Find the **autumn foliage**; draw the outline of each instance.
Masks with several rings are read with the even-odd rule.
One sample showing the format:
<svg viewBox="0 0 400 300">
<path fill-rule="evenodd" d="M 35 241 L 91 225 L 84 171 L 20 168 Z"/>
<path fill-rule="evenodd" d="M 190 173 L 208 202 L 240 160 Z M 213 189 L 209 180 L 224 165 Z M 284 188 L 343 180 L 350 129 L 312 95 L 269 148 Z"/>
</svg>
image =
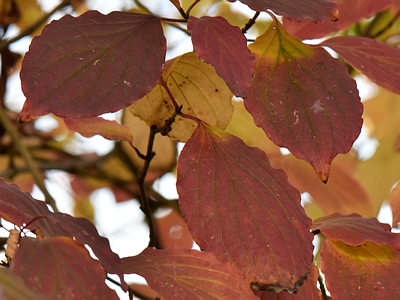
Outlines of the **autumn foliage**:
<svg viewBox="0 0 400 300">
<path fill-rule="evenodd" d="M 400 235 L 376 219 L 382 204 L 389 203 L 393 213 L 393 228 L 400 220 L 400 97 L 400 2 L 396 0 L 305 0 L 301 1 L 279 0 L 200 1 L 160 1 L 172 15 L 159 15 L 137 0 L 133 9 L 104 14 L 87 8 L 84 1 L 64 1 L 45 15 L 35 1 L 6 0 L 1 3 L 0 20 L 4 33 L 13 25 L 20 29 L 19 36 L 0 41 L 2 64 L 0 83 L 2 100 L 0 122 L 0 217 L 14 225 L 4 243 L 6 250 L 0 272 L 1 299 L 118 299 L 117 293 L 105 283 L 144 299 L 398 299 L 400 295 Z M 95 209 L 88 199 L 91 193 L 101 188 L 109 188 L 117 202 L 138 201 L 149 229 L 149 246 L 138 255 L 121 258 L 112 250 L 108 239 L 100 235 L 94 224 Z M 63 170 L 75 199 L 74 217 L 58 210 L 64 195 L 49 192 L 44 181 L 52 176 L 49 170 Z M 114 142 L 112 150 L 104 154 L 74 152 L 71 147 L 76 139 L 75 132 L 85 137 L 99 135 Z M 8 79 L 20 68 L 21 89 L 26 99 L 21 110 L 15 113 L 5 99 Z M 172 47 L 166 37 L 172 29 L 181 31 L 192 39 L 193 51 L 166 59 Z M 168 173 L 176 175 L 177 200 L 166 199 L 152 187 L 153 182 Z M 378 92 L 367 101 L 361 101 L 355 78 L 369 80 Z M 378 145 L 367 158 L 355 143 L 361 131 Z M 21 57 L 12 50 L 13 43 L 27 35 L 33 35 L 28 51 Z M 48 114 L 56 125 L 50 130 L 41 130 L 35 125 Z M 145 279 L 148 286 L 124 281 L 125 274 L 137 274 Z M 34 183 L 43 192 L 45 201 L 35 200 L 31 194 Z M 172 209 L 169 219 L 157 218 L 155 213 L 162 208 Z M 42 27 L 53 12 L 70 12 Z M 104 113 L 115 113 L 115 120 L 103 119 Z M 177 141 L 185 143 L 181 152 L 177 154 Z M 247 7 L 252 15 L 233 7 Z M 180 231 L 176 238 L 170 239 L 177 227 Z M 194 241 L 201 251 L 191 249 Z"/>
</svg>

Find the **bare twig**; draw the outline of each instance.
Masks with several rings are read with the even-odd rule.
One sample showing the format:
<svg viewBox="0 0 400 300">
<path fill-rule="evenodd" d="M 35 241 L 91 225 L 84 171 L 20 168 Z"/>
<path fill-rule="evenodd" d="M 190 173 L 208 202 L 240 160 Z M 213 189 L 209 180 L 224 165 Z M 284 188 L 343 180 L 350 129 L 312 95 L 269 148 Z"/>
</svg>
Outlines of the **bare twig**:
<svg viewBox="0 0 400 300">
<path fill-rule="evenodd" d="M 0 121 L 10 136 L 12 141 L 15 148 L 21 155 L 24 159 L 26 164 L 36 183 L 43 193 L 45 197 L 45 202 L 49 204 L 52 208 L 54 212 L 58 212 L 58 210 L 55 201 L 48 191 L 46 187 L 43 179 L 40 173 L 39 169 L 33 160 L 31 155 L 26 146 L 22 143 L 18 133 L 6 114 L 2 106 L 0 109 Z"/>
<path fill-rule="evenodd" d="M 255 24 L 256 20 L 260 14 L 260 13 L 258 10 L 254 15 L 248 22 L 249 23 L 246 23 L 242 30 L 242 33 L 245 33 Z"/>
<path fill-rule="evenodd" d="M 202 0 L 195 0 L 189 7 L 186 12 L 186 16 L 189 17 L 192 9 Z"/>
<path fill-rule="evenodd" d="M 7 48 L 9 45 L 28 35 L 29 35 L 46 22 L 50 16 L 62 8 L 68 5 L 70 1 L 68 0 L 63 0 L 63 1 L 49 12 L 44 15 L 43 16 L 43 17 L 38 20 L 33 24 L 24 30 L 22 31 L 16 36 L 10 39 L 1 41 L 0 44 L 0 52 Z"/>
</svg>

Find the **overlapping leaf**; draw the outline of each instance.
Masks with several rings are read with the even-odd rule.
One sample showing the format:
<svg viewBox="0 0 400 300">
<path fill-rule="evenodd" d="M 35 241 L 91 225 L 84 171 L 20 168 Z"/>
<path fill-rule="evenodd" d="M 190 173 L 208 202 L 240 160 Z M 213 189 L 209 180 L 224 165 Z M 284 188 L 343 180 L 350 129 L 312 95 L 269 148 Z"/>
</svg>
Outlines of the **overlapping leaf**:
<svg viewBox="0 0 400 300">
<path fill-rule="evenodd" d="M 90 11 L 78 17 L 66 16 L 57 21 L 53 21 L 45 27 L 41 35 L 33 39 L 29 50 L 24 59 L 21 72 L 22 89 L 27 99 L 21 113 L 20 119 L 25 122 L 44 114 L 51 112 L 59 116 L 72 118 L 96 116 L 106 112 L 113 112 L 129 105 L 136 100 L 141 98 L 153 88 L 159 79 L 164 64 L 166 47 L 161 25 L 159 18 L 153 16 L 121 12 L 113 12 L 107 15 L 94 11 Z"/>
<path fill-rule="evenodd" d="M 203 17 L 199 19 L 194 17 L 190 17 L 188 23 L 188 28 L 192 33 L 192 40 L 195 54 L 200 58 L 214 66 L 217 72 L 224 80 L 234 94 L 239 97 L 244 97 L 248 89 L 253 78 L 254 65 L 255 61 L 247 46 L 247 41 L 240 28 L 230 25 L 223 17 Z"/>
<path fill-rule="evenodd" d="M 323 37 L 331 33 L 343 30 L 347 28 L 351 25 L 359 22 L 364 19 L 369 18 L 377 12 L 382 11 L 388 8 L 392 1 L 393 0 L 383 0 L 379 1 L 373 0 L 335 0 L 339 13 L 339 17 L 337 22 L 330 22 L 329 20 L 316 24 L 308 20 L 304 20 L 299 22 L 292 22 L 289 20 L 284 18 L 284 24 L 286 29 L 292 34 L 302 39 L 310 39 Z"/>
<path fill-rule="evenodd" d="M 163 73 L 163 78 L 166 82 L 176 102 L 183 107 L 182 111 L 187 114 L 195 116 L 201 120 L 224 129 L 229 122 L 232 114 L 233 109 L 231 103 L 232 94 L 228 87 L 222 78 L 218 75 L 213 67 L 206 63 L 201 61 L 194 53 L 187 53 L 167 63 L 166 67 Z M 161 85 L 157 85 L 149 94 L 129 107 L 130 112 L 134 115 L 139 117 L 149 125 L 163 126 L 166 120 L 176 111 L 168 95 L 165 90 Z M 177 117 L 172 126 L 172 130 L 167 134 L 173 139 L 184 142 L 188 139 L 195 129 L 197 124 L 194 121 Z"/>
<path fill-rule="evenodd" d="M 123 258 L 121 263 L 122 267 L 126 273 L 135 273 L 144 277 L 150 287 L 159 293 L 163 299 L 247 299 L 259 299 L 252 292 L 248 283 L 240 273 L 228 263 L 222 263 L 213 255 L 209 253 L 175 247 L 164 250 L 158 250 L 150 248 L 145 249 L 141 254 L 133 257 Z"/>
<path fill-rule="evenodd" d="M 283 291 L 279 293 L 259 292 L 255 292 L 255 294 L 259 295 L 261 300 L 321 300 L 321 293 L 316 284 L 319 276 L 319 271 L 317 267 L 313 264 L 312 269 L 310 276 L 304 283 L 296 293 L 290 293 Z"/>
<path fill-rule="evenodd" d="M 374 82 L 383 87 L 400 95 L 400 83 L 398 79 L 400 76 L 400 49 L 375 40 L 368 38 L 348 36 L 340 36 L 328 39 L 321 43 L 320 45 L 329 47 L 339 54 L 343 59 Z"/>
<path fill-rule="evenodd" d="M 27 288 L 23 282 L 21 278 L 12 272 L 7 268 L 2 267 L 0 270 L 0 293 L 1 299 L 6 300 L 18 300 L 22 299 L 27 300 L 48 300 L 48 298 L 42 294 L 35 292 L 32 290 Z"/>
<path fill-rule="evenodd" d="M 396 300 L 400 294 L 400 286 L 397 282 L 400 275 L 400 253 L 398 249 L 394 249 L 386 245 L 379 245 L 372 242 L 367 242 L 356 247 L 348 245 L 342 242 L 326 240 L 323 245 L 321 251 L 321 269 L 325 276 L 326 285 L 333 299 L 374 299 L 385 300 L 389 299 Z"/>
<path fill-rule="evenodd" d="M 67 237 L 56 237 L 39 240 L 27 237 L 22 237 L 20 243 L 20 245 L 13 260 L 11 271 L 20 276 L 28 287 L 34 290 L 42 293 L 52 299 L 119 299 L 114 291 L 109 289 L 105 283 L 105 275 L 104 271 L 99 263 L 91 258 L 89 253 L 84 246 Z"/>
<path fill-rule="evenodd" d="M 330 163 L 337 154 L 348 152 L 360 132 L 362 123 L 362 108 L 355 82 L 340 61 L 333 58 L 322 48 L 313 48 L 306 45 L 297 39 L 289 35 L 278 21 L 274 20 L 268 31 L 249 46 L 257 60 L 254 81 L 245 99 L 245 105 L 249 112 L 253 115 L 255 123 L 263 129 L 271 140 L 280 146 L 288 148 L 295 156 L 310 163 L 316 171 L 322 181 L 327 181 L 329 174 Z"/>
<path fill-rule="evenodd" d="M 318 229 L 327 238 L 322 245 L 321 254 L 321 270 L 325 275 L 326 285 L 333 298 L 342 299 L 361 298 L 370 299 L 396 299 L 400 292 L 400 288 L 396 279 L 400 274 L 400 236 L 390 232 L 391 228 L 388 224 L 379 223 L 376 219 L 366 219 L 356 214 L 348 215 L 334 214 L 315 221 L 312 229 Z"/>
<path fill-rule="evenodd" d="M 327 20 L 336 21 L 338 18 L 338 12 L 337 8 L 335 4 L 329 1 L 323 0 L 303 0 L 300 6 L 296 1 L 286 0 L 238 0 L 247 5 L 252 9 L 256 11 L 268 11 L 269 9 L 275 12 L 276 14 L 285 16 L 291 20 L 295 21 L 299 21 L 303 19 L 307 18 L 315 22 L 320 22 Z"/>
<path fill-rule="evenodd" d="M 123 288 L 127 288 L 126 284 L 123 280 L 123 275 L 119 265 L 119 257 L 111 249 L 108 240 L 102 237 L 98 234 L 97 230 L 91 222 L 82 218 L 75 218 L 67 214 L 50 212 L 44 202 L 36 200 L 26 193 L 20 190 L 17 186 L 7 183 L 2 179 L 0 179 L 0 216 L 8 221 L 18 225 L 27 224 L 33 221 L 35 218 L 40 217 L 28 226 L 29 229 L 38 228 L 45 237 L 64 236 L 73 237 L 79 242 L 83 244 L 88 244 L 104 266 L 107 271 L 119 275 L 121 279 Z"/>
<path fill-rule="evenodd" d="M 128 126 L 120 125 L 116 121 L 106 120 L 102 118 L 98 117 L 92 118 L 65 119 L 64 120 L 65 123 L 70 130 L 75 131 L 86 137 L 91 137 L 98 134 L 109 140 L 123 140 L 131 143 L 133 139 L 132 134 Z"/>
<path fill-rule="evenodd" d="M 189 230 L 197 244 L 205 251 L 211 252 L 221 260 L 226 261 L 237 267 L 256 288 L 273 290 L 277 292 L 283 289 L 294 291 L 301 285 L 310 272 L 310 264 L 312 260 L 312 237 L 309 231 L 310 222 L 300 204 L 300 195 L 288 182 L 284 173 L 271 167 L 265 154 L 259 149 L 249 147 L 241 140 L 212 126 L 201 123 L 182 151 L 178 163 L 177 186 L 181 210 L 188 224 Z"/>
<path fill-rule="evenodd" d="M 343 215 L 336 213 L 317 220 L 313 222 L 312 228 L 315 230 L 320 230 L 324 236 L 331 240 L 343 242 L 350 246 L 358 246 L 368 241 L 371 241 L 377 244 L 384 244 L 396 249 L 400 250 L 400 236 L 397 234 L 391 233 L 391 227 L 387 224 L 380 223 L 377 219 L 371 218 L 364 218 L 357 214 Z"/>
</svg>

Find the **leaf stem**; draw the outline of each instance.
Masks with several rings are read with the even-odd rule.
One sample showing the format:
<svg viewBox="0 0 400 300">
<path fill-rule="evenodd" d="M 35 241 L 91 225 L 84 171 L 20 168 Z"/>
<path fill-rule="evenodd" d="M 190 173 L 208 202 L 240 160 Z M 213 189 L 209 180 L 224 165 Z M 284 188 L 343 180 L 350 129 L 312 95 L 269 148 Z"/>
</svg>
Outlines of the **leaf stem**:
<svg viewBox="0 0 400 300">
<path fill-rule="evenodd" d="M 260 11 L 257 11 L 254 15 L 248 22 L 249 23 L 246 23 L 242 30 L 243 35 L 245 33 L 255 24 L 256 20 L 260 14 Z"/>
<path fill-rule="evenodd" d="M 69 5 L 70 1 L 68 0 L 63 0 L 60 4 L 53 8 L 50 12 L 46 13 L 43 17 L 38 20 L 33 24 L 22 31 L 16 36 L 10 39 L 4 40 L 0 42 L 0 52 L 1 52 L 5 49 L 11 44 L 26 36 L 31 34 L 38 28 L 47 21 L 48 18 L 56 12 L 62 8 L 68 5 Z"/>
<path fill-rule="evenodd" d="M 0 121 L 10 136 L 12 141 L 15 148 L 21 155 L 24 159 L 26 164 L 32 175 L 36 183 L 43 193 L 45 197 L 45 202 L 51 206 L 54 212 L 58 212 L 58 210 L 54 198 L 50 194 L 45 186 L 45 184 L 39 170 L 26 146 L 22 143 L 20 138 L 16 130 L 8 118 L 4 110 L 4 107 L 0 107 Z"/>
<path fill-rule="evenodd" d="M 191 10 L 202 0 L 195 0 L 189 7 L 186 12 L 186 16 L 188 16 L 189 18 Z"/>
<path fill-rule="evenodd" d="M 178 111 L 180 106 L 179 105 L 176 101 L 166 82 L 161 75 L 160 80 L 160 82 L 162 86 L 163 86 L 167 93 L 175 109 L 175 111 Z"/>
</svg>

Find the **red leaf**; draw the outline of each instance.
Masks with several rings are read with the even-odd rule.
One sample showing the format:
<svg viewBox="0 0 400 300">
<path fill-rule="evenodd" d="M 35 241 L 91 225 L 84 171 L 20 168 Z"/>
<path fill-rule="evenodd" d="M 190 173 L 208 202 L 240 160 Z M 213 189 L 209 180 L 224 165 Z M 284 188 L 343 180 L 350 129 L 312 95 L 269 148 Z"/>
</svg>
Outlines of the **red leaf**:
<svg viewBox="0 0 400 300">
<path fill-rule="evenodd" d="M 89 253 L 84 246 L 67 237 L 58 237 L 42 239 L 40 240 L 27 237 L 22 237 L 15 257 L 12 261 L 11 270 L 22 278 L 27 286 L 32 289 L 42 293 L 52 299 L 119 299 L 113 290 L 109 289 L 105 283 L 105 274 L 99 263 L 91 258 Z"/>
<path fill-rule="evenodd" d="M 223 17 L 203 17 L 199 19 L 194 17 L 190 17 L 187 25 L 189 30 L 192 31 L 192 40 L 195 52 L 197 56 L 206 62 L 214 66 L 217 72 L 225 81 L 233 93 L 237 96 L 244 97 L 248 89 L 253 78 L 254 65 L 255 61 L 247 46 L 247 41 L 240 28 L 229 24 Z"/>
<path fill-rule="evenodd" d="M 311 274 L 300 288 L 297 293 L 289 293 L 285 291 L 278 293 L 274 293 L 274 294 L 266 292 L 255 292 L 256 295 L 260 296 L 260 300 L 321 300 L 321 293 L 318 289 L 316 284 L 319 276 L 319 272 L 318 268 L 314 265 L 312 265 L 312 269 Z"/>
<path fill-rule="evenodd" d="M 18 300 L 22 299 L 27 300 L 48 300 L 48 298 L 42 294 L 37 293 L 26 287 L 21 278 L 12 272 L 8 268 L 0 267 L 0 289 L 2 300 Z"/>
<path fill-rule="evenodd" d="M 41 217 L 30 224 L 27 228 L 31 229 L 40 229 L 41 233 L 46 237 L 62 236 L 73 237 L 79 242 L 83 244 L 88 244 L 108 272 L 117 274 L 121 279 L 123 288 L 127 288 L 126 284 L 123 280 L 123 274 L 119 264 L 119 257 L 111 249 L 108 240 L 100 236 L 92 223 L 86 219 L 80 218 L 75 218 L 67 214 L 50 212 L 44 202 L 36 200 L 26 193 L 22 191 L 15 185 L 6 183 L 3 179 L 0 179 L 0 216 L 6 220 L 15 224 L 20 225 L 31 222 L 37 217 Z"/>
<path fill-rule="evenodd" d="M 36 217 L 45 216 L 51 213 L 43 201 L 36 200 L 29 194 L 21 190 L 14 184 L 9 184 L 0 177 L 0 217 L 7 221 L 17 225 L 18 226 L 32 222 Z M 49 236 L 66 235 L 67 233 L 62 229 L 57 226 L 53 226 L 46 218 L 42 218 L 35 221 L 26 228 L 33 230 L 39 228 L 45 236 Z"/>
<path fill-rule="evenodd" d="M 349 246 L 341 242 L 326 240 L 323 245 L 321 251 L 321 270 L 325 275 L 325 279 L 326 285 L 333 299 L 376 299 L 380 300 L 397 299 L 400 294 L 400 286 L 398 282 L 400 275 L 400 252 L 385 245 L 378 245 L 371 242 L 367 242 L 357 247 Z"/>
<path fill-rule="evenodd" d="M 34 38 L 22 64 L 21 77 L 23 91 L 27 98 L 20 117 L 25 122 L 37 117 L 51 112 L 62 117 L 72 118 L 97 116 L 103 113 L 116 111 L 131 104 L 136 100 L 141 98 L 155 86 L 162 72 L 166 52 L 165 40 L 159 18 L 148 15 L 120 12 L 113 12 L 107 15 L 103 15 L 95 11 L 90 11 L 78 17 L 66 16 L 47 25 L 40 36 Z"/>
<path fill-rule="evenodd" d="M 313 230 L 320 230 L 324 236 L 333 241 L 340 241 L 352 246 L 358 246 L 368 241 L 371 241 L 377 244 L 385 244 L 396 249 L 400 250 L 400 238 L 398 234 L 391 233 L 391 228 L 388 224 L 384 224 L 373 218 L 364 218 L 357 214 L 343 215 L 337 213 L 315 220 L 312 226 Z"/>
<path fill-rule="evenodd" d="M 339 37 L 334 37 L 324 41 L 320 45 L 329 47 L 339 54 L 343 59 L 374 82 L 379 85 L 395 93 L 400 94 L 400 83 L 398 79 L 400 76 L 400 49 L 369 38 L 348 36 L 341 36 Z"/>
<path fill-rule="evenodd" d="M 70 130 L 75 131 L 79 133 L 85 137 L 91 137 L 98 134 L 109 140 L 122 140 L 126 141 L 130 143 L 133 141 L 133 137 L 129 127 L 127 126 L 118 124 L 116 121 L 106 120 L 100 117 L 96 117 L 92 118 L 66 119 L 64 121 L 66 125 Z"/>
<path fill-rule="evenodd" d="M 108 239 L 100 236 L 95 226 L 88 220 L 84 218 L 76 218 L 66 214 L 60 213 L 50 213 L 47 217 L 54 225 L 52 226 L 57 226 L 70 233 L 70 236 L 75 238 L 76 241 L 80 243 L 89 245 L 91 249 L 104 267 L 107 272 L 117 274 L 120 278 L 124 290 L 129 289 L 123 278 L 123 272 L 120 266 L 120 259 L 118 255 L 111 250 Z"/>
<path fill-rule="evenodd" d="M 201 249 L 212 253 L 223 261 L 228 261 L 242 272 L 255 288 L 268 289 L 278 291 L 285 289 L 295 292 L 309 274 L 312 257 L 312 236 L 309 231 L 310 222 L 300 204 L 300 194 L 287 182 L 287 178 L 283 171 L 274 169 L 270 165 L 266 156 L 260 149 L 248 147 L 243 141 L 215 127 L 201 123 L 186 144 L 178 160 L 177 186 L 181 210 L 194 239 Z"/>
<path fill-rule="evenodd" d="M 338 11 L 336 5 L 326 0 L 303 0 L 300 6 L 297 1 L 287 0 L 238 0 L 247 5 L 252 9 L 256 11 L 266 11 L 271 10 L 276 14 L 285 16 L 290 19 L 294 21 L 299 21 L 303 19 L 308 18 L 315 22 L 321 22 L 325 20 L 329 20 L 336 21 L 338 18 Z"/>
<path fill-rule="evenodd" d="M 327 181 L 331 162 L 337 154 L 348 152 L 360 132 L 362 124 L 362 108 L 355 82 L 348 74 L 347 70 L 340 61 L 330 56 L 324 49 L 310 47 L 288 34 L 279 22 L 275 20 L 266 33 L 258 38 L 249 47 L 255 53 L 257 61 L 254 81 L 245 99 L 245 106 L 252 115 L 257 126 L 261 127 L 272 141 L 279 146 L 288 148 L 295 156 L 310 163 L 316 171 L 323 182 Z"/>
<path fill-rule="evenodd" d="M 136 256 L 122 259 L 122 266 L 126 274 L 135 273 L 144 277 L 151 288 L 159 293 L 163 299 L 253 299 L 258 299 L 252 292 L 247 282 L 240 273 L 229 264 L 221 262 L 210 253 L 174 247 L 166 250 L 158 250 L 150 248 L 145 249 L 142 253 Z"/>
<path fill-rule="evenodd" d="M 284 18 L 283 22 L 287 31 L 301 39 L 310 39 L 323 37 L 331 33 L 343 30 L 349 27 L 349 26 L 362 20 L 370 17 L 376 13 L 384 10 L 388 8 L 392 0 L 382 0 L 378 1 L 374 0 L 333 0 L 337 5 L 339 13 L 339 17 L 337 22 L 324 21 L 323 23 L 316 24 L 308 20 L 304 20 L 300 22 L 292 22 L 289 20 Z"/>
</svg>

